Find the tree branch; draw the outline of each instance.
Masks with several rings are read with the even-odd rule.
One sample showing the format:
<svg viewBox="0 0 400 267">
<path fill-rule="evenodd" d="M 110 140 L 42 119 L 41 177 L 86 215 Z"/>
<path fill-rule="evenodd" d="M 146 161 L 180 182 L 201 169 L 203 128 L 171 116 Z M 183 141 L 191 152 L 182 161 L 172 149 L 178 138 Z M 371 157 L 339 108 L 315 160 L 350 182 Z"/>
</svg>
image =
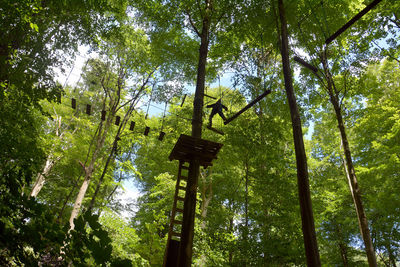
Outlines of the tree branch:
<svg viewBox="0 0 400 267">
<path fill-rule="evenodd" d="M 188 17 L 190 24 L 195 32 L 198 36 L 199 37 L 201 37 L 201 35 L 194 23 L 190 14 L 189 10 L 187 8 L 184 12 Z"/>
</svg>

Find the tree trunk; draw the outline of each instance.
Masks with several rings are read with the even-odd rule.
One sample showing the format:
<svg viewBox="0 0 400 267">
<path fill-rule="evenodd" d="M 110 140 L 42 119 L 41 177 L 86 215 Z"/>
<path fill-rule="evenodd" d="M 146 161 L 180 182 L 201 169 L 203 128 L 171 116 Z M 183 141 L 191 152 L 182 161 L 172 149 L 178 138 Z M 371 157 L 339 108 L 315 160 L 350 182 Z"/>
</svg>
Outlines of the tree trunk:
<svg viewBox="0 0 400 267">
<path fill-rule="evenodd" d="M 75 190 L 75 188 L 79 187 L 78 186 L 78 183 L 81 177 L 80 175 L 74 184 L 68 195 L 65 199 L 63 203 L 63 205 L 58 215 L 58 218 L 57 218 L 60 223 L 62 219 L 62 218 L 65 208 L 67 205 L 67 204 Z"/>
<path fill-rule="evenodd" d="M 231 266 L 233 262 L 233 250 L 231 246 L 229 249 L 229 266 Z M 229 222 L 229 233 L 233 233 L 233 217 L 234 216 L 230 217 Z"/>
<path fill-rule="evenodd" d="M 308 266 L 320 266 L 320 260 L 316 237 L 312 208 L 308 176 L 307 161 L 303 140 L 303 136 L 300 117 L 294 93 L 292 77 L 289 60 L 288 38 L 286 20 L 283 2 L 283 0 L 278 0 L 279 6 L 279 13 L 281 25 L 281 50 L 284 78 L 287 97 L 291 115 L 295 150 L 297 170 L 297 175 L 299 198 L 302 222 L 302 228 L 306 255 Z"/>
<path fill-rule="evenodd" d="M 208 207 L 212 199 L 213 195 L 212 181 L 209 181 L 208 185 L 207 183 L 207 177 L 211 176 L 209 175 L 211 174 L 202 174 L 201 172 L 200 176 L 202 179 L 202 185 L 203 185 L 201 190 L 202 194 L 202 201 L 200 211 L 201 209 L 201 214 L 202 222 L 200 226 L 203 231 L 206 227 L 206 223 L 205 222 L 207 215 Z M 208 190 L 208 195 L 207 193 Z"/>
<path fill-rule="evenodd" d="M 248 206 L 248 159 L 246 154 L 245 167 L 245 193 L 245 225 L 243 233 L 243 238 L 245 242 L 245 247 L 243 248 L 243 252 L 245 256 L 243 260 L 243 265 L 246 267 L 247 265 L 247 256 L 249 255 L 248 252 L 248 245 L 249 225 Z"/>
<path fill-rule="evenodd" d="M 208 208 L 213 196 L 212 180 L 207 185 L 207 179 L 210 175 L 211 174 L 206 174 L 203 172 L 200 173 L 200 178 L 202 181 L 201 185 L 201 190 L 202 200 L 200 210 L 201 215 L 201 219 L 202 221 L 200 225 L 200 229 L 205 232 L 206 226 L 206 220 Z M 206 266 L 207 261 L 206 260 L 206 255 L 202 254 L 200 257 L 200 262 L 197 264 L 200 266 Z"/>
<path fill-rule="evenodd" d="M 148 72 L 147 78 L 143 82 L 139 90 L 137 91 L 129 102 L 130 102 L 129 108 L 125 114 L 123 119 L 114 138 L 113 142 L 112 147 L 108 156 L 102 173 L 96 186 L 96 188 L 89 205 L 88 210 L 92 210 L 94 206 L 97 195 L 103 182 L 104 178 L 109 166 L 110 162 L 115 160 L 116 152 L 118 144 L 121 134 L 124 130 L 134 110 L 138 100 L 139 100 L 142 93 L 145 89 L 148 83 L 150 78 L 159 67 L 155 67 L 149 74 Z M 122 82 L 121 82 L 123 78 L 121 73 L 118 80 L 118 89 L 119 93 L 123 88 L 122 87 Z M 114 116 L 117 110 L 115 105 L 114 107 Z"/>
<path fill-rule="evenodd" d="M 356 211 L 361 234 L 364 243 L 369 265 L 376 267 L 377 265 L 376 258 L 369 229 L 368 224 L 361 197 L 361 193 L 359 187 L 352 160 L 351 152 L 346 132 L 342 114 L 341 106 L 339 102 L 339 99 L 331 73 L 330 73 L 326 56 L 326 50 L 321 57 L 321 59 L 327 82 L 327 90 L 329 94 L 330 101 L 333 106 L 338 124 L 338 127 L 340 132 L 342 148 L 343 148 L 345 170 Z"/>
<path fill-rule="evenodd" d="M 190 162 L 189 169 L 184 207 L 182 227 L 182 236 L 180 243 L 178 261 L 178 266 L 186 267 L 191 265 L 194 230 L 194 225 L 196 201 L 198 178 L 200 170 L 200 165 L 198 160 L 191 160 Z M 210 14 L 212 10 L 212 0 L 205 0 L 206 6 L 203 19 L 202 29 L 200 35 L 201 41 L 199 51 L 199 59 L 198 63 L 196 87 L 194 102 L 192 121 L 192 137 L 201 138 L 202 132 L 202 120 L 204 96 L 206 69 L 209 42 Z"/>
<path fill-rule="evenodd" d="M 340 225 L 339 225 L 335 223 L 335 227 L 336 229 L 337 235 L 339 242 L 340 256 L 341 254 L 342 262 L 344 267 L 348 267 L 349 266 L 348 264 L 347 247 L 346 243 L 343 242 L 342 231 L 341 233 Z"/>
<path fill-rule="evenodd" d="M 352 161 L 350 149 L 345 130 L 345 126 L 344 126 L 340 108 L 335 107 L 335 111 L 337 118 L 339 130 L 340 130 L 341 140 L 345 157 L 344 163 L 350 189 L 356 210 L 360 229 L 361 235 L 363 239 L 368 260 L 369 266 L 377 266 L 376 258 L 369 229 L 368 224 L 361 197 L 361 193 L 359 188 L 354 168 Z"/>
<path fill-rule="evenodd" d="M 70 224 L 70 230 L 74 229 L 74 220 L 78 215 L 85 195 L 91 179 L 92 175 L 94 171 L 94 167 L 95 163 L 104 144 L 109 128 L 111 124 L 111 120 L 115 117 L 114 116 L 115 109 L 113 109 L 114 112 L 108 117 L 104 127 L 104 129 L 102 129 L 103 122 L 100 122 L 100 126 L 98 132 L 96 136 L 94 136 L 97 140 L 88 168 L 82 164 L 83 169 L 84 167 L 85 176 L 84 180 L 81 186 L 75 201 L 73 209 L 69 220 Z"/>
<path fill-rule="evenodd" d="M 114 141 L 112 147 L 112 148 L 107 158 L 105 165 L 103 169 L 102 175 L 100 177 L 98 182 L 97 183 L 96 188 L 89 205 L 87 209 L 91 211 L 93 209 L 97 195 L 103 182 L 104 178 L 109 166 L 110 162 L 115 160 L 115 156 L 114 154 L 116 150 L 118 136 L 117 136 Z"/>
<path fill-rule="evenodd" d="M 396 258 L 393 254 L 393 252 L 391 248 L 390 247 L 390 239 L 388 243 L 386 246 L 387 252 L 388 250 L 389 263 L 394 267 L 398 266 L 396 264 Z"/>
<path fill-rule="evenodd" d="M 91 174 L 92 173 L 89 174 L 89 173 L 85 175 L 85 178 L 81 186 L 75 201 L 73 209 L 69 220 L 70 224 L 70 230 L 73 230 L 74 228 L 74 219 L 78 217 L 79 212 L 85 195 L 90 182 Z"/>
<path fill-rule="evenodd" d="M 30 194 L 30 197 L 37 197 L 38 194 L 42 188 L 45 182 L 46 178 L 46 177 L 49 173 L 52 167 L 54 166 L 55 162 L 55 161 L 51 159 L 53 155 L 49 155 L 46 161 L 45 166 L 42 172 L 38 174 L 37 178 L 33 186 L 32 190 Z"/>
</svg>

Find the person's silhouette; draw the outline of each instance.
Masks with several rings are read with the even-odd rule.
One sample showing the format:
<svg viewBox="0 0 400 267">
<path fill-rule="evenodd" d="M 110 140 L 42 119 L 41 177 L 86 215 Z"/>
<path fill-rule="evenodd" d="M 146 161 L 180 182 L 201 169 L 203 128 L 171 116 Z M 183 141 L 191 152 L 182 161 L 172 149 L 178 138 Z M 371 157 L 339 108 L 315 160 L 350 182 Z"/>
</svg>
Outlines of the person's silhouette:
<svg viewBox="0 0 400 267">
<path fill-rule="evenodd" d="M 208 108 L 212 108 L 211 115 L 210 113 L 209 120 L 209 127 L 212 127 L 212 119 L 214 116 L 214 115 L 218 113 L 225 122 L 226 118 L 223 113 L 222 109 L 228 110 L 228 108 L 224 105 L 222 103 L 220 98 L 216 103 L 205 106 Z"/>
</svg>

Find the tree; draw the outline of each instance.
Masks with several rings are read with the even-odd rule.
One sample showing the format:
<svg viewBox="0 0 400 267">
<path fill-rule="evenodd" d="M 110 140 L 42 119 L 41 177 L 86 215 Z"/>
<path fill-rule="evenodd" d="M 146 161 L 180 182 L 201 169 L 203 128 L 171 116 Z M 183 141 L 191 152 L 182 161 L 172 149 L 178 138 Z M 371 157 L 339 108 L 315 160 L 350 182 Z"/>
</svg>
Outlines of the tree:
<svg viewBox="0 0 400 267">
<path fill-rule="evenodd" d="M 355 127 L 354 133 L 358 141 L 355 146 L 357 153 L 357 169 L 365 190 L 365 195 L 369 205 L 371 225 L 371 233 L 376 249 L 383 252 L 383 260 L 387 266 L 395 266 L 399 258 L 397 251 L 399 246 L 397 238 L 399 231 L 395 223 L 398 219 L 394 210 L 399 200 L 393 192 L 396 188 L 398 172 L 399 156 L 398 152 L 399 124 L 398 116 L 399 106 L 399 85 L 398 81 L 399 69 L 397 62 L 386 59 L 383 63 L 370 65 L 357 86 L 366 99 L 365 105 L 361 108 L 360 117 Z"/>
<path fill-rule="evenodd" d="M 279 1 L 280 33 L 281 51 L 284 77 L 285 79 L 285 85 L 289 106 L 291 113 L 294 142 L 296 154 L 299 196 L 302 219 L 302 226 L 307 260 L 307 264 L 311 266 L 319 266 L 320 262 L 318 248 L 316 238 L 314 222 L 308 178 L 307 159 L 304 146 L 301 122 L 293 89 L 293 84 L 290 67 L 288 49 L 288 41 L 287 28 L 284 8 L 282 0 Z"/>
</svg>

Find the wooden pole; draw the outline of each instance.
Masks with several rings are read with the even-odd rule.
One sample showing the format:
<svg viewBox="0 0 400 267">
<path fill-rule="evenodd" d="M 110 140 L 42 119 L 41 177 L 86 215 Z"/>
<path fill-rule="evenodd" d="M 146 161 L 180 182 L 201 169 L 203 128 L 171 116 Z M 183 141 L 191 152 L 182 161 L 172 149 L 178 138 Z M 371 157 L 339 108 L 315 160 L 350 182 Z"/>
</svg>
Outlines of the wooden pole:
<svg viewBox="0 0 400 267">
<path fill-rule="evenodd" d="M 227 119 L 224 123 L 225 125 L 231 122 L 232 121 L 248 109 L 258 102 L 263 98 L 270 93 L 271 93 L 271 90 L 267 90 L 262 94 L 260 95 L 255 99 L 243 108 L 231 117 Z"/>
<path fill-rule="evenodd" d="M 293 82 L 290 68 L 287 27 L 283 0 L 278 0 L 279 6 L 279 13 L 281 28 L 281 52 L 284 78 L 287 97 L 291 115 L 293 134 L 296 158 L 298 187 L 302 224 L 303 235 L 307 262 L 308 266 L 321 266 L 315 231 L 314 221 L 313 217 L 308 176 L 307 159 L 304 146 L 301 122 L 293 87 Z"/>
<path fill-rule="evenodd" d="M 368 5 L 361 11 L 357 14 L 344 25 L 340 28 L 332 35 L 326 39 L 325 43 L 328 45 L 330 43 L 334 40 L 347 29 L 364 15 L 377 5 L 378 3 L 382 1 L 383 0 L 374 0 L 373 2 Z"/>
<path fill-rule="evenodd" d="M 312 72 L 317 73 L 318 71 L 318 69 L 314 66 L 308 63 L 302 59 L 296 56 L 292 58 L 294 59 L 292 60 L 294 60 L 305 67 L 312 71 Z"/>
<path fill-rule="evenodd" d="M 200 165 L 199 160 L 193 159 L 190 161 L 184 205 L 181 236 L 178 258 L 178 266 L 183 267 L 191 266 L 194 231 L 194 225 L 196 205 L 197 189 L 198 179 L 200 171 Z M 195 95 L 192 120 L 192 136 L 196 138 L 201 138 L 202 132 L 202 121 L 204 97 L 205 85 L 206 67 L 208 52 L 209 41 L 210 19 L 209 15 L 212 9 L 213 1 L 211 0 L 205 0 L 206 9 L 204 14 L 201 32 L 199 36 L 201 40 L 200 44 Z"/>
</svg>

